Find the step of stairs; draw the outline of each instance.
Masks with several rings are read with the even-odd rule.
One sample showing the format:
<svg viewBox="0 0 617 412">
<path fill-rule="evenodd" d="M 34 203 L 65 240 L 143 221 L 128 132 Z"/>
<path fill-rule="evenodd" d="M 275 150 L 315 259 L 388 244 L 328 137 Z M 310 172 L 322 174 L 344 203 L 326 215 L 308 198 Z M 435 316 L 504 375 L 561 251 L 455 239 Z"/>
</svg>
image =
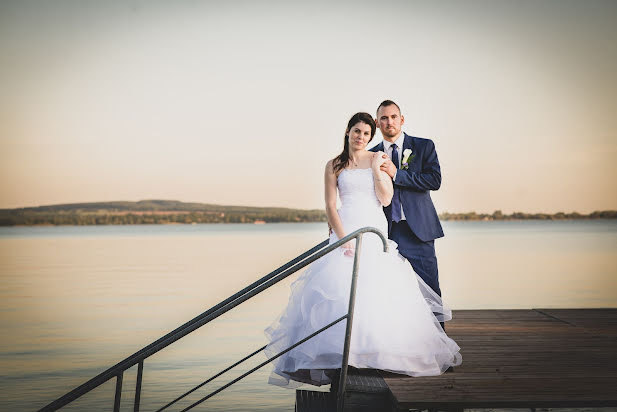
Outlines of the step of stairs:
<svg viewBox="0 0 617 412">
<path fill-rule="evenodd" d="M 344 412 L 354 412 L 387 411 L 391 409 L 389 394 L 389 390 L 380 374 L 376 370 L 351 368 L 348 372 L 345 395 Z M 336 407 L 337 385 L 332 385 L 331 392 L 324 392 L 305 390 L 296 390 L 296 412 L 314 412 L 321 411 L 332 412 L 336 411 Z"/>
</svg>

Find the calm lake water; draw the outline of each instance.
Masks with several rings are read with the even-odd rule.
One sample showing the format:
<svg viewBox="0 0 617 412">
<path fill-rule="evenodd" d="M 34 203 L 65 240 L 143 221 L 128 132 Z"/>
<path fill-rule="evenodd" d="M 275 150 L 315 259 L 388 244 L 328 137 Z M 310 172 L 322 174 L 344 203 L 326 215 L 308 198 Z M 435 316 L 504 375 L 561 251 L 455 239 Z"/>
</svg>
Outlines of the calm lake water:
<svg viewBox="0 0 617 412">
<path fill-rule="evenodd" d="M 0 228 L 0 401 L 1 411 L 35 411 L 326 238 L 328 226 L 321 224 L 203 225 Z M 436 242 L 444 300 L 454 309 L 497 308 L 552 308 L 617 307 L 617 221 L 444 222 L 446 237 Z M 278 315 L 286 303 L 290 283 L 297 278 L 296 274 L 145 361 L 141 411 L 153 411 L 265 343 L 263 330 Z M 294 411 L 294 391 L 268 386 L 269 365 L 194 409 L 222 411 Z M 69 411 L 110 411 L 113 405 L 114 379 L 63 409 Z M 265 359 L 259 355 L 254 362 L 201 388 L 171 410 L 180 410 Z M 125 373 L 122 411 L 132 411 L 136 371 L 136 367 Z"/>
</svg>

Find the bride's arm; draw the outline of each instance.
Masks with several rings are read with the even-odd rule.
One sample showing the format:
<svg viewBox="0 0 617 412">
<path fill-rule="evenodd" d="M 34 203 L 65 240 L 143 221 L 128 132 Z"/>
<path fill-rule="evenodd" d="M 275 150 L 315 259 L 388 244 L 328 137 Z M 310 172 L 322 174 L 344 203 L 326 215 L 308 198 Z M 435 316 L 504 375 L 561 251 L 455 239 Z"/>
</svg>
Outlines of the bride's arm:
<svg viewBox="0 0 617 412">
<path fill-rule="evenodd" d="M 330 226 L 339 239 L 343 238 L 345 235 L 344 229 L 336 208 L 337 194 L 337 180 L 332 163 L 332 159 L 326 164 L 325 175 L 325 202 L 327 219 Z"/>
<path fill-rule="evenodd" d="M 394 193 L 392 181 L 388 174 L 381 170 L 380 169 L 381 164 L 385 161 L 385 152 L 376 152 L 373 156 L 372 162 L 371 164 L 376 195 L 383 207 L 388 206 L 391 202 Z"/>
</svg>

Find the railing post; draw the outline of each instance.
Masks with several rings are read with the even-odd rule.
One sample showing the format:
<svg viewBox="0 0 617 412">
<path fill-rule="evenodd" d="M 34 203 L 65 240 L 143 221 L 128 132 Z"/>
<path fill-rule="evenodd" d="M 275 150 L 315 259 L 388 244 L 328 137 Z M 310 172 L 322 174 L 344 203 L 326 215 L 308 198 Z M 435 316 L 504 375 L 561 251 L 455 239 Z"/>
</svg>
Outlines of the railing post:
<svg viewBox="0 0 617 412">
<path fill-rule="evenodd" d="M 118 373 L 117 377 L 115 393 L 114 406 L 114 412 L 119 412 L 120 410 L 121 395 L 122 387 L 123 375 L 123 371 L 122 371 Z"/>
<path fill-rule="evenodd" d="M 134 412 L 139 412 L 140 404 L 140 398 L 142 381 L 143 369 L 143 360 L 141 360 L 138 365 L 137 379 L 136 384 L 135 394 L 134 405 Z"/>
<path fill-rule="evenodd" d="M 376 228 L 364 227 L 331 244 L 326 240 L 257 281 L 177 328 L 120 362 L 42 408 L 38 412 L 53 412 L 115 377 L 116 377 L 116 387 L 114 403 L 114 412 L 119 412 L 120 408 L 123 377 L 123 372 L 138 363 L 138 369 L 134 407 L 134 412 L 139 412 L 144 359 L 168 346 L 259 293 L 334 250 L 349 241 L 356 239 L 356 250 L 354 258 L 351 289 L 348 313 L 329 325 L 316 332 L 248 372 L 237 378 L 185 409 L 189 409 L 204 401 L 300 344 L 341 321 L 347 319 L 346 335 L 344 344 L 339 402 L 342 411 L 345 387 L 355 296 L 361 246 L 362 234 L 368 232 L 376 233 L 381 239 L 384 247 L 384 252 L 388 251 L 388 245 L 385 236 Z M 190 391 L 191 392 L 210 381 L 207 381 Z M 175 402 L 173 401 L 161 410 Z"/>
<path fill-rule="evenodd" d="M 356 246 L 355 250 L 350 293 L 348 311 L 346 323 L 346 330 L 344 343 L 342 364 L 339 385 L 337 396 L 337 412 L 343 412 L 344 404 L 344 398 L 349 355 L 350 343 L 352 328 L 354 310 L 357 278 L 358 276 L 359 259 L 362 243 L 362 234 L 359 234 L 356 241 Z"/>
</svg>

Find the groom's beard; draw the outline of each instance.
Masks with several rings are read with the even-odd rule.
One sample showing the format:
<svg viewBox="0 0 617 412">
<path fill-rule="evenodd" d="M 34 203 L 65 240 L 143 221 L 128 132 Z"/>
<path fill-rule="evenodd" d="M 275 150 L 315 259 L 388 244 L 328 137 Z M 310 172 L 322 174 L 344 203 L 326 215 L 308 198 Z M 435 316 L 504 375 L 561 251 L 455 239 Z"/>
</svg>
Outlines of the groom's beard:
<svg viewBox="0 0 617 412">
<path fill-rule="evenodd" d="M 384 132 L 382 129 L 382 135 L 385 137 L 389 138 L 393 138 L 397 136 L 401 133 L 401 130 L 399 129 L 394 128 L 390 129 L 386 129 Z"/>
</svg>

